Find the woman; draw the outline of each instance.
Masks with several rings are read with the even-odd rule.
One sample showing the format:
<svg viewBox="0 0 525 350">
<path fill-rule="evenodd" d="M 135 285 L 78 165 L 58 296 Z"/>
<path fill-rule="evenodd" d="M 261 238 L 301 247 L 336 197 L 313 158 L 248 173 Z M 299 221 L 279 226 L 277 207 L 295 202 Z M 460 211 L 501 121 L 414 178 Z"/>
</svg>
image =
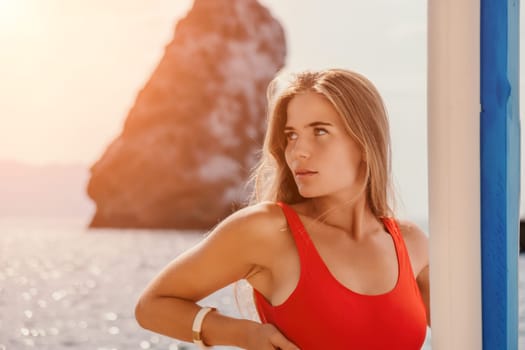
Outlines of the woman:
<svg viewBox="0 0 525 350">
<path fill-rule="evenodd" d="M 269 121 L 261 162 L 254 175 L 255 203 L 234 213 L 219 224 L 206 239 L 174 260 L 154 279 L 141 296 L 136 309 L 136 318 L 143 327 L 168 336 L 196 343 L 203 347 L 214 345 L 232 345 L 247 349 L 418 349 L 422 347 L 430 317 L 427 237 L 414 224 L 394 220 L 390 200 L 390 143 L 388 123 L 382 100 L 374 86 L 363 76 L 345 69 L 301 73 L 270 105 Z M 222 287 L 244 278 L 253 286 L 255 303 L 262 323 L 223 316 L 217 310 L 199 307 L 196 302 Z"/>
</svg>

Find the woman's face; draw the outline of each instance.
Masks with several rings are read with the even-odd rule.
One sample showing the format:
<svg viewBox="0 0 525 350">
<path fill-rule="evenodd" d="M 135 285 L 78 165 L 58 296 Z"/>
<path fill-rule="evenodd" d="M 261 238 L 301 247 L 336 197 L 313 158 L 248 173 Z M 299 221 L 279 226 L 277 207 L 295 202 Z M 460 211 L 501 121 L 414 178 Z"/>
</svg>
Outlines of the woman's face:
<svg viewBox="0 0 525 350">
<path fill-rule="evenodd" d="M 306 198 L 334 195 L 353 196 L 362 188 L 365 171 L 365 165 L 362 161 L 362 152 L 357 142 L 348 134 L 341 118 L 330 102 L 320 94 L 312 92 L 307 92 L 293 97 L 287 107 L 287 120 L 284 131 L 287 142 L 285 150 L 285 157 L 287 164 L 293 175 L 300 194 Z"/>
</svg>

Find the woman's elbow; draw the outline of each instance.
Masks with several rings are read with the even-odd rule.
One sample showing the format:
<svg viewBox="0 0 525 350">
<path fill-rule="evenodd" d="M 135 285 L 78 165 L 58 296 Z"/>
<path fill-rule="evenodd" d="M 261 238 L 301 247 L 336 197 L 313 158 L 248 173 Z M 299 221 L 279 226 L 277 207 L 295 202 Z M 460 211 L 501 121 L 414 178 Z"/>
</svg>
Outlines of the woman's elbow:
<svg viewBox="0 0 525 350">
<path fill-rule="evenodd" d="M 134 315 L 137 322 L 142 328 L 148 329 L 148 325 L 149 323 L 148 321 L 150 317 L 148 315 L 149 305 L 151 305 L 151 298 L 146 295 L 142 295 L 137 302 L 135 309 Z"/>
</svg>

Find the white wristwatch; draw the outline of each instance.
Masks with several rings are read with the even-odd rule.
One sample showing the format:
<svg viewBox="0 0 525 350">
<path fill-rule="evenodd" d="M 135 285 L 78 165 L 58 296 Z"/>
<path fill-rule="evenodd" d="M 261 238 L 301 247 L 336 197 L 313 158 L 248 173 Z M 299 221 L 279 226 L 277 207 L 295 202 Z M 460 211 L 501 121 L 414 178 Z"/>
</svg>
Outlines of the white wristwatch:
<svg viewBox="0 0 525 350">
<path fill-rule="evenodd" d="M 206 315 L 210 312 L 216 310 L 216 308 L 210 307 L 202 307 L 198 312 L 195 317 L 193 322 L 192 329 L 193 343 L 200 347 L 202 349 L 210 349 L 210 347 L 206 346 L 202 340 L 201 335 L 201 331 L 202 323 Z"/>
</svg>

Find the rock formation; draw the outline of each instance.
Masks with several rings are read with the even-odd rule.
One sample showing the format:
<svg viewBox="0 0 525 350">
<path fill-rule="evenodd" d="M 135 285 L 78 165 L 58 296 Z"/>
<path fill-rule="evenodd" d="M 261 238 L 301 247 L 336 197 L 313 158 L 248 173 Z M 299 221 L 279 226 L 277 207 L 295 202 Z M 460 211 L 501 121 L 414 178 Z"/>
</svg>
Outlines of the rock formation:
<svg viewBox="0 0 525 350">
<path fill-rule="evenodd" d="M 165 54 L 150 79 L 139 93 L 127 117 L 122 133 L 113 141 L 99 160 L 92 167 L 87 193 L 96 203 L 96 212 L 91 222 L 90 227 L 113 227 L 207 229 L 212 227 L 244 201 L 247 195 L 245 184 L 262 142 L 265 126 L 266 100 L 265 93 L 268 83 L 284 64 L 285 42 L 283 28 L 257 0 L 196 0 L 186 17 L 178 22 L 173 39 L 165 49 Z"/>
</svg>

